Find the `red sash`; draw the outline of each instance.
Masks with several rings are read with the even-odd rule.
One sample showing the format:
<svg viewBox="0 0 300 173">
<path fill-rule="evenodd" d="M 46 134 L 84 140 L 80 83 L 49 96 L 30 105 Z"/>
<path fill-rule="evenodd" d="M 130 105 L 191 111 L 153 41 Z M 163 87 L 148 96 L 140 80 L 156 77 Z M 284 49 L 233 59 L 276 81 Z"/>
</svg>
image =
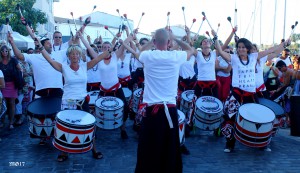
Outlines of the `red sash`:
<svg viewBox="0 0 300 173">
<path fill-rule="evenodd" d="M 252 98 L 255 103 L 254 95 L 255 93 L 244 91 L 237 88 L 233 88 L 233 92 L 234 92 L 240 96 L 240 103 L 243 103 L 243 98 L 246 97 L 252 97 Z"/>
<path fill-rule="evenodd" d="M 124 78 L 120 78 L 119 76 L 119 82 L 120 82 L 122 86 L 128 86 L 128 82 L 131 78 L 130 74 L 129 76 L 128 76 Z"/>
<path fill-rule="evenodd" d="M 210 89 L 211 88 L 215 88 L 217 86 L 217 82 L 215 81 L 197 81 L 197 85 L 201 88 L 203 89 L 206 88 Z"/>
<path fill-rule="evenodd" d="M 100 85 L 101 92 L 102 90 L 104 92 L 104 96 L 108 93 L 114 93 L 115 96 L 116 91 L 117 91 L 121 84 L 120 83 L 116 83 L 115 85 L 108 89 L 103 88 L 103 87 L 104 86 Z"/>
</svg>

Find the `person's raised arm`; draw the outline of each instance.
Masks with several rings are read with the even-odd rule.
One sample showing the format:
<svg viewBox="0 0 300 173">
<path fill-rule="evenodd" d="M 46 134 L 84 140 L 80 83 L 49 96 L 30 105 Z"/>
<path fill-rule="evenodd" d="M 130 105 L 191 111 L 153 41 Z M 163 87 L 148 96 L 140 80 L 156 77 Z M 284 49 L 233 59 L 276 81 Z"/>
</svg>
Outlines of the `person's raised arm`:
<svg viewBox="0 0 300 173">
<path fill-rule="evenodd" d="M 139 59 L 139 57 L 140 53 L 138 53 L 129 46 L 129 41 L 130 43 L 133 39 L 133 38 L 131 35 L 125 39 L 122 45 L 123 47 L 124 45 L 124 49 L 125 48 L 134 55 L 134 56 L 138 61 Z"/>
<path fill-rule="evenodd" d="M 213 41 L 214 39 L 216 51 L 218 51 L 218 52 L 222 58 L 226 60 L 227 62 L 231 62 L 231 56 L 230 54 L 225 52 L 222 50 L 218 40 L 218 38 L 215 31 L 213 29 L 212 32 L 213 37 L 214 35 Z"/>
<path fill-rule="evenodd" d="M 87 49 L 87 50 L 92 58 L 96 58 L 98 55 L 98 53 L 94 51 L 94 50 L 87 41 L 88 40 L 85 40 L 81 32 L 79 31 L 77 31 L 76 35 L 77 35 Z"/>
<path fill-rule="evenodd" d="M 176 38 L 172 32 L 171 31 L 169 32 L 170 38 L 171 40 L 169 41 L 172 41 L 173 40 L 181 47 L 183 51 L 186 51 L 187 55 L 187 59 L 188 61 L 193 54 L 194 54 L 194 50 L 190 47 L 190 45 Z"/>
<path fill-rule="evenodd" d="M 237 26 L 236 25 L 234 29 L 233 27 L 233 29 L 229 36 L 226 40 L 221 48 L 223 49 L 221 50 L 225 50 L 229 44 L 232 39 L 232 38 L 237 30 Z"/>
<path fill-rule="evenodd" d="M 33 34 L 32 29 L 27 22 L 27 21 L 23 16 L 21 19 L 21 23 L 25 26 L 28 33 L 30 35 L 32 39 L 35 39 L 36 37 L 34 33 Z"/>
<path fill-rule="evenodd" d="M 62 72 L 62 64 L 52 59 L 48 53 L 41 44 L 39 40 L 36 37 L 35 42 L 35 46 L 36 44 L 38 48 L 43 56 L 49 63 L 54 69 L 60 72 Z"/>
<path fill-rule="evenodd" d="M 276 46 L 274 46 L 264 51 L 258 52 L 258 59 L 263 58 L 261 57 L 267 56 L 267 55 L 275 52 L 279 52 L 283 51 L 286 46 L 290 45 L 291 40 L 289 39 L 288 39 L 284 42 L 283 42 Z"/>
<path fill-rule="evenodd" d="M 25 59 L 24 56 L 21 52 L 17 47 L 12 36 L 11 35 L 10 31 L 8 34 L 8 41 L 11 45 L 14 53 L 17 58 L 22 61 L 26 60 Z"/>
<path fill-rule="evenodd" d="M 120 58 L 122 61 L 124 59 L 125 49 L 123 44 L 123 40 L 121 39 L 119 39 L 119 42 L 121 45 L 118 50 L 115 51 L 117 52 L 115 52 L 118 59 Z"/>
<path fill-rule="evenodd" d="M 113 47 L 109 49 L 110 50 L 104 52 L 91 60 L 92 61 L 87 62 L 87 68 L 88 70 L 92 68 L 98 63 L 104 59 L 110 57 L 112 52 L 115 51 L 116 51 L 116 45 L 118 44 L 114 45 L 113 46 Z"/>
</svg>

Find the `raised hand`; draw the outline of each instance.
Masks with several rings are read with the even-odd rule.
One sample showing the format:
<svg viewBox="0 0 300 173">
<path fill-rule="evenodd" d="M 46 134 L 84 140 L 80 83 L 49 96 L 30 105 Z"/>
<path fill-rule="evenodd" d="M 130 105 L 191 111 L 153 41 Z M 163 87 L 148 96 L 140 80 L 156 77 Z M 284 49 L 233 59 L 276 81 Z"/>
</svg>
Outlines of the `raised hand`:
<svg viewBox="0 0 300 173">
<path fill-rule="evenodd" d="M 25 18 L 23 17 L 21 17 L 21 23 L 25 26 L 28 24 Z"/>
</svg>

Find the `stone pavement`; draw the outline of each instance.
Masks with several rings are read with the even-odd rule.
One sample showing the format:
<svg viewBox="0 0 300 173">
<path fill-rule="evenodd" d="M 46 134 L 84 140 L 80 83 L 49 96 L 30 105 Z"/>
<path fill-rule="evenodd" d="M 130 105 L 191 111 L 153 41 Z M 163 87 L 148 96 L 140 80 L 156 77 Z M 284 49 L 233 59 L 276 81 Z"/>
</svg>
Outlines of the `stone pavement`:
<svg viewBox="0 0 300 173">
<path fill-rule="evenodd" d="M 71 154 L 68 160 L 62 163 L 56 161 L 58 152 L 53 146 L 51 141 L 47 141 L 46 145 L 42 146 L 38 145 L 39 139 L 29 138 L 28 125 L 25 123 L 21 126 L 9 131 L 7 127 L 0 129 L 0 138 L 2 139 L 0 143 L 0 173 L 13 172 L 56 172 L 63 173 L 68 172 L 72 173 L 79 172 L 119 173 L 130 173 L 134 172 L 136 162 L 137 140 L 136 134 L 132 129 L 132 122 L 130 119 L 127 124 L 128 140 L 121 140 L 119 130 L 97 130 L 97 148 L 104 154 L 104 158 L 99 160 L 92 159 L 92 152 L 81 154 Z M 211 134 L 198 129 L 191 134 L 191 137 L 187 138 L 185 143 L 191 152 L 189 156 L 183 155 L 183 173 L 201 173 L 199 172 L 212 173 L 236 173 L 244 172 L 275 173 L 300 173 L 300 137 L 294 137 L 289 135 L 289 129 L 280 129 L 276 137 L 272 139 L 271 146 L 272 152 L 268 152 L 246 147 L 237 142 L 236 148 L 233 153 L 224 153 L 223 148 L 225 143 L 225 139 L 221 137 L 216 137 Z"/>
</svg>

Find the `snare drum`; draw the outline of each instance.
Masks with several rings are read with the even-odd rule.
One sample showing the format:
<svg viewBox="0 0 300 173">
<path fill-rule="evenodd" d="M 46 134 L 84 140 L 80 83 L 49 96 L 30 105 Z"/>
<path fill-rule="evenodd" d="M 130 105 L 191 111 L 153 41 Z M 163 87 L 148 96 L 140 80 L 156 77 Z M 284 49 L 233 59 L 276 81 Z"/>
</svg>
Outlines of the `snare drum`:
<svg viewBox="0 0 300 173">
<path fill-rule="evenodd" d="M 203 130 L 213 130 L 218 129 L 221 123 L 221 117 L 223 114 L 222 109 L 223 111 L 223 106 L 222 102 L 218 99 L 214 97 L 210 96 L 205 96 L 198 98 L 196 102 L 196 107 L 194 115 L 194 122 L 195 126 Z"/>
<path fill-rule="evenodd" d="M 109 96 L 105 97 L 102 97 L 96 100 L 96 104 L 95 115 L 97 123 L 96 125 L 100 128 L 105 129 L 114 129 L 118 128 L 122 125 L 123 121 L 123 114 L 124 104 L 122 100 L 118 98 Z"/>
<path fill-rule="evenodd" d="M 140 88 L 135 90 L 133 96 L 134 94 L 133 103 L 132 109 L 136 114 L 138 110 L 138 106 L 141 101 L 140 102 L 140 98 L 142 94 L 143 90 Z"/>
<path fill-rule="evenodd" d="M 55 120 L 56 113 L 57 113 L 62 110 L 61 109 L 61 98 L 47 97 L 42 97 L 44 98 L 40 98 L 36 99 L 29 103 L 27 110 L 27 115 L 29 126 L 30 137 L 39 137 L 43 138 L 46 137 L 53 136 L 54 132 Z"/>
<path fill-rule="evenodd" d="M 275 118 L 275 115 L 273 111 L 267 107 L 259 104 L 252 103 L 248 103 L 243 105 L 239 107 L 238 113 L 236 119 L 235 128 L 235 132 L 234 134 L 235 138 L 243 144 L 250 147 L 263 147 L 267 146 L 270 142 L 273 129 L 273 122 Z"/>
<path fill-rule="evenodd" d="M 190 109 L 192 109 L 192 102 L 194 95 L 194 90 L 188 90 L 184 91 L 181 95 L 180 109 L 186 116 L 187 118 L 188 116 L 188 112 L 189 114 Z"/>
<path fill-rule="evenodd" d="M 79 110 L 64 110 L 58 113 L 57 113 L 53 143 L 54 147 L 64 152 L 71 153 L 83 153 L 88 151 L 92 149 L 93 145 L 95 117 L 89 113 Z"/>
<path fill-rule="evenodd" d="M 185 131 L 185 116 L 183 112 L 179 110 L 177 110 L 178 112 L 178 121 L 179 131 L 179 135 L 180 145 L 183 145 L 185 142 L 185 135 L 184 137 Z"/>
<path fill-rule="evenodd" d="M 126 100 L 128 104 L 130 100 L 132 95 L 132 91 L 128 88 L 125 87 L 123 88 L 122 89 L 126 99 Z"/>
<path fill-rule="evenodd" d="M 280 120 L 279 119 L 284 116 L 285 112 L 282 106 L 277 103 L 274 101 L 268 99 L 262 98 L 258 98 L 259 102 L 259 104 L 261 104 L 269 108 L 273 111 L 275 115 L 275 119 L 273 125 L 273 132 L 272 134 L 274 137 L 279 129 L 279 124 Z"/>
<path fill-rule="evenodd" d="M 90 95 L 89 107 L 91 111 L 91 113 L 94 113 L 95 111 L 95 103 L 98 98 L 99 94 L 100 91 L 90 91 L 92 92 L 88 92 L 89 97 Z"/>
</svg>

